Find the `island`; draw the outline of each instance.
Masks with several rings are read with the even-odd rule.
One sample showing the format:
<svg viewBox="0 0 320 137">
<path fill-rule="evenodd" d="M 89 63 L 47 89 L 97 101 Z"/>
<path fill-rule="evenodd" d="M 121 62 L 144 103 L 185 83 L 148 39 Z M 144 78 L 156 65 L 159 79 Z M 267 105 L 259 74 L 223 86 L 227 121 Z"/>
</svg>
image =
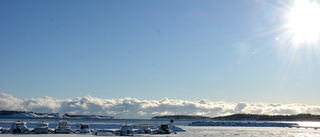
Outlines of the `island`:
<svg viewBox="0 0 320 137">
<path fill-rule="evenodd" d="M 72 118 L 84 118 L 101 119 L 117 119 L 119 118 L 113 116 L 109 116 L 91 115 L 78 115 L 68 114 L 50 113 L 43 113 L 33 112 L 21 111 L 5 110 L 1 110 L 0 113 L 0 118 L 61 118 L 65 119 Z"/>
</svg>

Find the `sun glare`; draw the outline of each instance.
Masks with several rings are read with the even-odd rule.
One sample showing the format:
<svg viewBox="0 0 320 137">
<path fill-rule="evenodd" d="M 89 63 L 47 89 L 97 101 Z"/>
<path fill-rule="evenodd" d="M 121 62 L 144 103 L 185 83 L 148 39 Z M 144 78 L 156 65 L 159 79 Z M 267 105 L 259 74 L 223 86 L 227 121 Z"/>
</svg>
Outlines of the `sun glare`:
<svg viewBox="0 0 320 137">
<path fill-rule="evenodd" d="M 296 43 L 315 43 L 319 40 L 320 28 L 320 8 L 318 4 L 314 2 L 312 2 L 308 0 L 296 0 L 293 7 L 292 8 L 289 12 L 288 15 L 288 22 L 287 26 L 292 34 L 293 36 L 293 41 Z"/>
</svg>

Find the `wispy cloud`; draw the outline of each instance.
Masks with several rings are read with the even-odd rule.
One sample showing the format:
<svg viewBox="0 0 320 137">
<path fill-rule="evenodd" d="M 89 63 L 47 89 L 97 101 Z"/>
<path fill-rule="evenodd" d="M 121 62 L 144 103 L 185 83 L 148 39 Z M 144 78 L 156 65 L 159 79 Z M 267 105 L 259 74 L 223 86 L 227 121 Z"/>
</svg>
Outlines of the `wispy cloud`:
<svg viewBox="0 0 320 137">
<path fill-rule="evenodd" d="M 0 93 L 0 110 L 19 110 L 37 112 L 55 113 L 82 114 L 89 114 L 115 116 L 122 118 L 150 118 L 156 115 L 173 115 L 177 114 L 211 116 L 209 117 L 239 113 L 269 114 L 296 114 L 303 113 L 320 114 L 320 106 L 311 106 L 303 104 L 283 104 L 263 103 L 259 102 L 255 103 L 248 103 L 244 102 L 234 103 L 229 103 L 221 101 L 215 102 L 204 99 L 199 101 L 177 100 L 173 100 L 166 98 L 159 100 L 139 100 L 131 97 L 116 99 L 103 99 L 89 96 L 74 98 L 76 99 L 66 99 L 62 100 L 49 97 L 25 99 L 16 98 L 9 94 Z"/>
</svg>

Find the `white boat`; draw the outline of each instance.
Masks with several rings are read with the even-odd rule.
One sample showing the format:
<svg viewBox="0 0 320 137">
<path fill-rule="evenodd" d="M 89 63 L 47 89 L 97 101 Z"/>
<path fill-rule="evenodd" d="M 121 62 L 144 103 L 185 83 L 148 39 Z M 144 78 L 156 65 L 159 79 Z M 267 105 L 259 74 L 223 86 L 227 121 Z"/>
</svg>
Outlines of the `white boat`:
<svg viewBox="0 0 320 137">
<path fill-rule="evenodd" d="M 141 124 L 143 125 L 140 125 L 138 130 L 138 134 L 147 134 L 151 133 L 151 127 L 150 129 L 149 125 L 145 124 Z"/>
<path fill-rule="evenodd" d="M 66 120 L 60 120 L 57 127 L 56 126 L 55 133 L 68 133 L 72 132 L 71 128 L 72 127 L 68 126 L 68 121 Z"/>
<path fill-rule="evenodd" d="M 2 128 L 1 131 L 3 133 L 9 133 L 10 132 L 10 128 Z"/>
<path fill-rule="evenodd" d="M 162 126 L 161 124 L 159 128 L 158 126 L 156 133 L 159 134 L 170 134 L 174 132 L 170 129 L 168 124 L 162 124 Z"/>
<path fill-rule="evenodd" d="M 119 129 L 117 134 L 120 136 L 128 136 L 133 134 L 133 131 L 131 126 L 126 125 L 122 126 L 121 125 L 120 131 Z"/>
<path fill-rule="evenodd" d="M 25 122 L 21 122 L 19 119 L 18 121 L 13 123 L 10 129 L 10 132 L 13 133 L 26 133 L 30 131 L 28 130 Z"/>
<path fill-rule="evenodd" d="M 39 121 L 36 128 L 34 128 L 35 133 L 41 134 L 46 133 L 50 132 L 49 131 L 49 126 L 48 128 L 49 124 L 50 123 L 43 121 L 40 122 Z"/>
<path fill-rule="evenodd" d="M 80 133 L 90 133 L 91 132 L 90 127 L 90 125 L 88 124 L 80 124 Z"/>
</svg>

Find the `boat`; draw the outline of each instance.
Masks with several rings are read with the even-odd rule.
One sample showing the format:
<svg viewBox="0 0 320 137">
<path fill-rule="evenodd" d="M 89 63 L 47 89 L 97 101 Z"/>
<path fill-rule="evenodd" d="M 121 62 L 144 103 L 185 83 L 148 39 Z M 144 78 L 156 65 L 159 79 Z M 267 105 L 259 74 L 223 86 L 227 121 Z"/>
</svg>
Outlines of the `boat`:
<svg viewBox="0 0 320 137">
<path fill-rule="evenodd" d="M 88 124 L 80 124 L 80 133 L 90 133 L 91 132 L 90 127 L 90 125 Z"/>
<path fill-rule="evenodd" d="M 9 133 L 10 132 L 10 128 L 2 128 L 1 131 L 3 133 Z"/>
<path fill-rule="evenodd" d="M 171 131 L 168 124 L 161 124 L 163 125 L 159 125 L 161 126 L 157 128 L 156 133 L 157 134 L 171 134 L 172 133 L 172 129 Z"/>
<path fill-rule="evenodd" d="M 129 136 L 133 134 L 133 131 L 131 126 L 125 125 L 123 127 L 122 125 L 119 131 L 118 129 L 117 135 L 122 136 Z"/>
<path fill-rule="evenodd" d="M 39 121 L 36 128 L 34 128 L 34 132 L 39 134 L 48 133 L 49 131 L 49 123 L 44 121 L 41 121 L 40 123 Z"/>
<path fill-rule="evenodd" d="M 21 122 L 19 119 L 18 121 L 14 122 L 11 127 L 10 130 L 11 133 L 28 133 L 29 131 L 27 127 L 25 122 Z"/>
<path fill-rule="evenodd" d="M 71 128 L 72 127 L 68 126 L 68 121 L 66 120 L 60 120 L 58 123 L 58 125 L 55 130 L 55 133 L 68 133 L 72 132 Z"/>
<path fill-rule="evenodd" d="M 149 125 L 145 124 L 141 124 L 143 125 L 140 125 L 138 130 L 138 134 L 147 134 L 151 133 L 151 127 L 150 129 Z"/>
</svg>

